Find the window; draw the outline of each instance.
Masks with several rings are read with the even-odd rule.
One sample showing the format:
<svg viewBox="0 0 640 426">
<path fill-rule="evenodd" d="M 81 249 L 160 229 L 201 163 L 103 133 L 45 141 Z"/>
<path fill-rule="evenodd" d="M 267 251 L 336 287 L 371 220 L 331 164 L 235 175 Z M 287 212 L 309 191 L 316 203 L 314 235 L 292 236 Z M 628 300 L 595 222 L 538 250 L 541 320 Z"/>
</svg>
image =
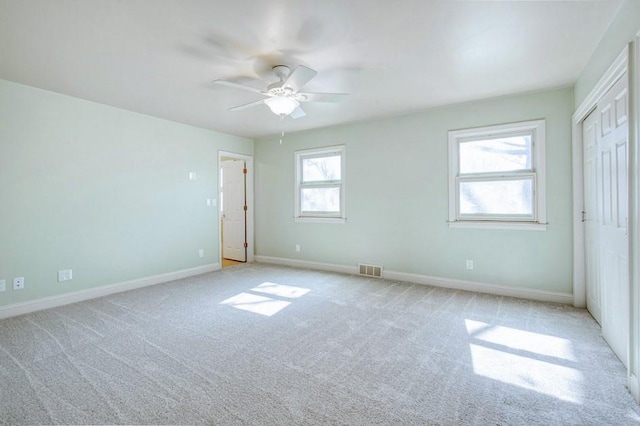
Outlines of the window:
<svg viewBox="0 0 640 426">
<path fill-rule="evenodd" d="M 295 216 L 296 220 L 339 222 L 344 222 L 345 218 L 344 199 L 344 191 L 345 149 L 344 145 L 325 148 L 299 151 L 295 151 L 296 189 L 296 197 Z"/>
<path fill-rule="evenodd" d="M 503 228 L 546 229 L 545 194 L 545 120 L 536 120 L 527 122 L 453 131 L 449 131 L 449 224 L 453 227 L 478 227 Z"/>
</svg>

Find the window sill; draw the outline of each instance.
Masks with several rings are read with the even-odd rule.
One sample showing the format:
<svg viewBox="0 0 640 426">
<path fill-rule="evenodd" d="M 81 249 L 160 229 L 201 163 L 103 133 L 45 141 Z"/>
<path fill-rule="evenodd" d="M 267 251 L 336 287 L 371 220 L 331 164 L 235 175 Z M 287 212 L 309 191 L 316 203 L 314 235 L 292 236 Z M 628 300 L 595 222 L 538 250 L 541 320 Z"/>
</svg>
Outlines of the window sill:
<svg viewBox="0 0 640 426">
<path fill-rule="evenodd" d="M 346 218 L 340 218 L 318 217 L 294 217 L 294 221 L 296 222 L 319 223 L 323 223 L 342 224 L 346 223 Z"/>
<path fill-rule="evenodd" d="M 510 222 L 504 221 L 500 222 L 496 221 L 454 221 L 448 222 L 449 228 L 469 228 L 482 229 L 505 230 L 519 230 L 542 231 L 546 231 L 548 227 L 548 223 L 528 222 Z"/>
</svg>

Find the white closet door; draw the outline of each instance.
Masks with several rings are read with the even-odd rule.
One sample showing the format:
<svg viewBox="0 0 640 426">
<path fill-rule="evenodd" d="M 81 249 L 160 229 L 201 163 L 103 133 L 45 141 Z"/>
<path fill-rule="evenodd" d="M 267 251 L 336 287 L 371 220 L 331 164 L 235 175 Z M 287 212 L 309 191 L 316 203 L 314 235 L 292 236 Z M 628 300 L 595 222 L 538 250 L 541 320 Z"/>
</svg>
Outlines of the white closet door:
<svg viewBox="0 0 640 426">
<path fill-rule="evenodd" d="M 629 305 L 629 249 L 628 224 L 628 87 L 626 73 L 601 99 L 596 110 L 599 123 L 597 136 L 599 170 L 596 176 L 598 212 L 597 234 L 599 246 L 599 277 L 602 307 L 601 318 L 603 336 L 623 363 L 628 367 Z"/>
<path fill-rule="evenodd" d="M 583 219 L 585 230 L 585 249 L 587 304 L 587 308 L 596 321 L 601 322 L 601 287 L 599 273 L 599 246 L 598 235 L 599 211 L 597 198 L 598 194 L 596 181 L 599 171 L 597 137 L 599 132 L 598 125 L 599 112 L 594 111 L 583 121 L 583 159 L 584 181 L 584 208 Z"/>
</svg>

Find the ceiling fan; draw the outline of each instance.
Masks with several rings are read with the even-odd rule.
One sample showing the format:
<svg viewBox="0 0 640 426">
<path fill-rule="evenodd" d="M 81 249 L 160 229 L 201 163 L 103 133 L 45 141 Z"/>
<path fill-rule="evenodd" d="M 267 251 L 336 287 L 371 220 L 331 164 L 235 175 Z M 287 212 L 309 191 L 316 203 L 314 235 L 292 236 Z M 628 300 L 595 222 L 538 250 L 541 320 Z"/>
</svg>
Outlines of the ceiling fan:
<svg viewBox="0 0 640 426">
<path fill-rule="evenodd" d="M 300 105 L 303 102 L 339 102 L 349 94 L 341 93 L 322 93 L 300 92 L 303 86 L 308 83 L 311 79 L 317 75 L 317 71 L 301 65 L 297 67 L 292 71 L 287 65 L 277 65 L 272 68 L 273 72 L 280 80 L 269 85 L 266 90 L 262 90 L 252 87 L 230 81 L 218 79 L 213 81 L 214 83 L 253 92 L 265 96 L 265 98 L 254 102 L 229 108 L 229 111 L 236 111 L 264 104 L 266 104 L 273 113 L 282 117 L 289 116 L 295 119 L 302 117 L 306 115 Z"/>
</svg>

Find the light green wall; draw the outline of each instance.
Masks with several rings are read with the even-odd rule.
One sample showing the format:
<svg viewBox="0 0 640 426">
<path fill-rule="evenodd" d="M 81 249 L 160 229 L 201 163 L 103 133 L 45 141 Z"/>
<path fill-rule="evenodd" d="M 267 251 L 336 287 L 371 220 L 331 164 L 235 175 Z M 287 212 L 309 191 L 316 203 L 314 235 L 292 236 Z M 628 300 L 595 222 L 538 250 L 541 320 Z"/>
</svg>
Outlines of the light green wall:
<svg viewBox="0 0 640 426">
<path fill-rule="evenodd" d="M 622 5 L 619 11 L 614 18 L 607 31 L 595 50 L 574 86 L 575 98 L 575 107 L 578 108 L 598 81 L 620 53 L 629 42 L 633 41 L 636 35 L 640 30 L 640 0 L 626 0 Z"/>
<path fill-rule="evenodd" d="M 443 108 L 405 116 L 287 135 L 281 146 L 276 138 L 264 138 L 255 142 L 256 180 L 256 246 L 258 255 L 354 266 L 359 262 L 381 264 L 388 270 L 511 286 L 572 293 L 571 156 L 571 119 L 574 93 L 570 88 Z M 547 164 L 547 217 L 550 225 L 547 231 L 521 231 L 454 229 L 448 227 L 447 130 L 546 118 Z M 294 221 L 294 150 L 326 146 L 346 144 L 346 224 L 300 223 Z M 465 269 L 465 259 L 474 259 L 475 268 L 472 272 Z M 301 244 L 301 253 L 295 253 L 295 244 Z"/>
<path fill-rule="evenodd" d="M 0 294 L 0 305 L 8 304 L 211 264 L 218 262 L 218 229 L 216 208 L 204 206 L 206 198 L 217 198 L 217 158 L 219 149 L 248 154 L 253 154 L 253 142 L 247 139 L 221 134 L 0 80 L 0 279 L 7 279 L 7 291 Z M 25 290 L 12 291 L 11 279 L 17 276 L 26 276 Z M 73 280 L 57 283 L 58 269 L 73 269 Z M 187 180 L 190 171 L 197 172 L 197 181 Z M 205 258 L 198 258 L 196 251 L 201 248 L 205 250 Z"/>
</svg>

